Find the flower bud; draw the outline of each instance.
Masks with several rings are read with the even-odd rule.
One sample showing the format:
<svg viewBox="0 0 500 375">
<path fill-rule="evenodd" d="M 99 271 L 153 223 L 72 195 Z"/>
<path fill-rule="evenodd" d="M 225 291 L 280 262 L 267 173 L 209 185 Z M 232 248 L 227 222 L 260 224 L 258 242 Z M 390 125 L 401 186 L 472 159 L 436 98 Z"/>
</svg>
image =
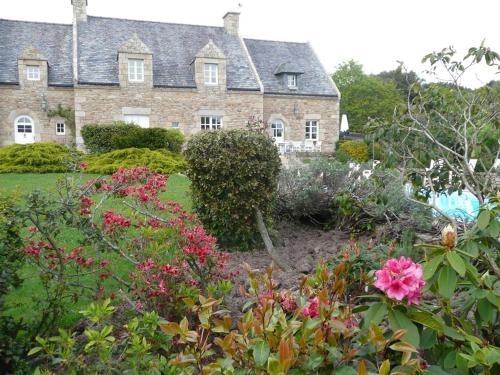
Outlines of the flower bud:
<svg viewBox="0 0 500 375">
<path fill-rule="evenodd" d="M 455 247 L 456 243 L 456 234 L 455 230 L 450 223 L 442 230 L 441 244 L 451 249 Z"/>
</svg>

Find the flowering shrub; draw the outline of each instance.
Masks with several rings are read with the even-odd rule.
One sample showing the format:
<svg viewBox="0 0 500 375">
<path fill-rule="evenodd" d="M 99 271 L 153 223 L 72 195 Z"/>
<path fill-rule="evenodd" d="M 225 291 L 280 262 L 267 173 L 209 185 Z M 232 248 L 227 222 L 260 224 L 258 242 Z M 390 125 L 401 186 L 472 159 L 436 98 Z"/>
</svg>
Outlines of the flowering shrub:
<svg viewBox="0 0 500 375">
<path fill-rule="evenodd" d="M 29 195 L 27 207 L 21 215 L 31 227 L 29 235 L 24 244 L 24 251 L 30 263 L 38 269 L 40 279 L 50 298 L 38 301 L 46 307 L 42 325 L 49 329 L 57 317 L 63 314 L 69 301 L 74 301 L 84 294 L 98 298 L 111 297 L 121 297 L 140 311 L 153 309 L 162 315 L 172 318 L 183 314 L 185 308 L 182 299 L 195 296 L 210 289 L 218 292 L 221 297 L 231 286 L 226 280 L 233 275 L 225 271 L 228 254 L 218 251 L 215 246 L 216 240 L 207 234 L 195 216 L 184 211 L 178 203 L 161 200 L 160 195 L 166 188 L 168 176 L 157 174 L 144 167 L 120 169 L 112 176 L 89 181 L 83 184 L 77 183 L 69 177 L 59 184 L 59 198 L 50 197 L 38 192 Z M 60 247 L 60 233 L 69 228 L 75 228 L 81 236 L 80 245 L 70 248 Z M 119 202 L 118 209 L 104 208 L 108 200 Z M 127 271 L 123 272 L 123 263 L 128 264 Z M 120 259 L 120 265 L 116 265 L 116 259 Z"/>
</svg>

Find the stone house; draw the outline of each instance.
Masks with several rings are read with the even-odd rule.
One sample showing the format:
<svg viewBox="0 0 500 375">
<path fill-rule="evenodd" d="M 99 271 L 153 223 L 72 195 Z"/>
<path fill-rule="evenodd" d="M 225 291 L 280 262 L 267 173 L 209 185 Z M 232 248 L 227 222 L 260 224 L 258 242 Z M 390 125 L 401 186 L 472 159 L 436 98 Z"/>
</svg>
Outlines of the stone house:
<svg viewBox="0 0 500 375">
<path fill-rule="evenodd" d="M 223 17 L 224 27 L 215 27 L 96 17 L 87 15 L 87 0 L 72 0 L 74 18 L 72 25 L 17 21 L 0 19 L 0 146 L 16 143 L 51 141 L 82 146 L 81 127 L 88 123 L 105 123 L 120 120 L 137 123 L 141 127 L 177 128 L 188 137 L 203 130 L 242 128 L 252 119 L 262 119 L 282 151 L 286 149 L 332 152 L 339 135 L 339 92 L 308 43 L 297 43 L 244 39 L 239 34 L 239 13 L 229 12 Z M 63 118 L 47 114 L 59 106 L 75 109 L 75 118 L 71 125 Z"/>
</svg>

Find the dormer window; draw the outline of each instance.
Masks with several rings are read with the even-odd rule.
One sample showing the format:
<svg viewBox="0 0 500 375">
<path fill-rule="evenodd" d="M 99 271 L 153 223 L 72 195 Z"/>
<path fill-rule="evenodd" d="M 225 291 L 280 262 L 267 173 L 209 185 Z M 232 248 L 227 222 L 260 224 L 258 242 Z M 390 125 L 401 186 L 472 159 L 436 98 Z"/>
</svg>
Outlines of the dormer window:
<svg viewBox="0 0 500 375">
<path fill-rule="evenodd" d="M 27 80 L 32 81 L 39 81 L 40 79 L 40 67 L 37 65 L 31 66 L 33 65 L 28 65 L 27 68 Z"/>
<path fill-rule="evenodd" d="M 204 81 L 206 85 L 217 85 L 218 83 L 218 64 L 210 63 L 205 63 L 204 66 Z"/>
<path fill-rule="evenodd" d="M 296 89 L 297 87 L 297 75 L 295 74 L 288 74 L 287 77 L 288 88 L 292 89 Z"/>
<path fill-rule="evenodd" d="M 132 82 L 144 82 L 144 60 L 140 59 L 129 59 L 128 62 L 128 73 L 129 81 Z"/>
</svg>

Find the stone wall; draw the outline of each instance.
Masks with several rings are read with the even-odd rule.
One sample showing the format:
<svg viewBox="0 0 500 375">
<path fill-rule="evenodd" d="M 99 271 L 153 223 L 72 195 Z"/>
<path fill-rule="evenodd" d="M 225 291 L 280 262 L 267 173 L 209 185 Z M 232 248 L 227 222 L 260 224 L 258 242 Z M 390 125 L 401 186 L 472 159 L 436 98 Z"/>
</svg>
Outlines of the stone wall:
<svg viewBox="0 0 500 375">
<path fill-rule="evenodd" d="M 38 85 L 32 84 L 21 88 L 16 85 L 0 85 L 0 147 L 15 143 L 15 121 L 19 116 L 26 115 L 33 119 L 34 124 L 35 142 L 53 142 L 69 144 L 73 143 L 73 136 L 70 130 L 66 125 L 66 135 L 56 135 L 56 123 L 64 119 L 59 118 L 50 118 L 46 115 L 48 110 L 57 108 L 59 103 L 64 107 L 74 107 L 74 99 L 73 88 L 43 87 L 43 84 Z"/>
<path fill-rule="evenodd" d="M 76 128 L 78 133 L 83 125 L 90 123 L 102 123 L 123 120 L 125 114 L 129 115 L 138 114 L 149 114 L 150 127 L 170 128 L 173 122 L 179 123 L 179 129 L 185 134 L 187 138 L 201 130 L 200 123 L 200 115 L 223 115 L 223 129 L 243 128 L 251 117 L 263 117 L 263 98 L 260 92 L 231 91 L 216 90 L 208 92 L 200 92 L 196 89 L 150 88 L 128 86 L 124 87 L 80 86 L 75 89 Z M 81 137 L 77 137 L 77 144 L 83 143 Z"/>
<path fill-rule="evenodd" d="M 305 124 L 306 120 L 319 120 L 319 141 L 321 141 L 321 152 L 333 152 L 335 145 L 339 138 L 339 103 L 338 98 L 332 97 L 317 97 L 268 95 L 264 95 L 264 122 L 269 123 L 274 119 L 280 119 L 284 125 L 284 138 L 285 142 L 294 141 L 305 141 Z"/>
</svg>

